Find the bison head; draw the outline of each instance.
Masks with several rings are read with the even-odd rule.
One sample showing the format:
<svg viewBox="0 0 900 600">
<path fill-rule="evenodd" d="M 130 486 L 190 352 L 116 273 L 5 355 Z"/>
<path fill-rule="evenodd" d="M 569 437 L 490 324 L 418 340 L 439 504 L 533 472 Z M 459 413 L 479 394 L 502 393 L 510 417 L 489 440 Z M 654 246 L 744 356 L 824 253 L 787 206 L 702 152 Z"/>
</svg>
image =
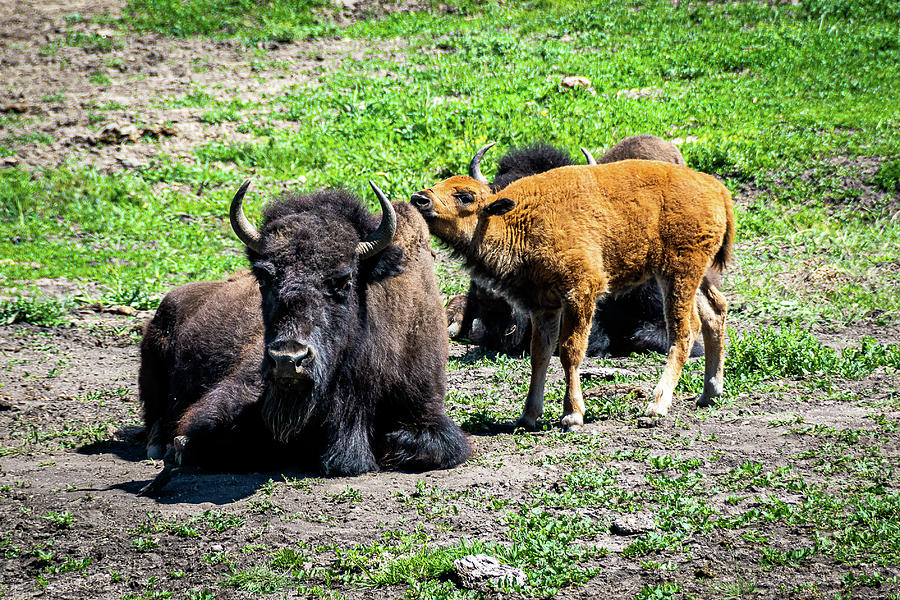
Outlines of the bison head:
<svg viewBox="0 0 900 600">
<path fill-rule="evenodd" d="M 470 243 L 476 236 L 479 226 L 483 224 L 483 218 L 504 214 L 516 206 L 510 198 L 497 198 L 492 192 L 490 184 L 480 172 L 480 163 L 484 153 L 495 144 L 491 143 L 478 150 L 469 165 L 469 176 L 455 176 L 440 182 L 429 188 L 415 193 L 411 197 L 410 202 L 424 217 L 432 234 L 454 247 Z"/>
<path fill-rule="evenodd" d="M 316 400 L 332 382 L 334 373 L 363 330 L 360 307 L 364 293 L 366 266 L 391 244 L 396 228 L 396 216 L 392 206 L 378 188 L 370 182 L 383 211 L 381 223 L 373 232 L 372 217 L 349 192 L 330 190 L 306 196 L 289 196 L 267 207 L 263 214 L 263 224 L 258 231 L 243 214 L 242 201 L 249 182 L 245 182 L 232 201 L 230 214 L 232 227 L 246 247 L 252 270 L 259 283 L 264 331 L 264 355 L 262 371 L 267 391 L 263 405 L 263 416 L 277 440 L 287 442 L 311 420 L 322 417 L 329 408 Z"/>
</svg>

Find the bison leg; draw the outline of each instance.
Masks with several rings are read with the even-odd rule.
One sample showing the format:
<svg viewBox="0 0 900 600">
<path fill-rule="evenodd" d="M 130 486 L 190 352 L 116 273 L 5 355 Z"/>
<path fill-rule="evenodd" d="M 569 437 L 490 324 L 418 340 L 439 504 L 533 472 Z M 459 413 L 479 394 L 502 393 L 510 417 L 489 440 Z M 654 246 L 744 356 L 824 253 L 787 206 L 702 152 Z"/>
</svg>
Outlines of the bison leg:
<svg viewBox="0 0 900 600">
<path fill-rule="evenodd" d="M 661 378 L 653 392 L 653 399 L 646 408 L 645 416 L 665 416 L 672 403 L 672 396 L 684 365 L 690 355 L 690 351 L 693 344 L 694 333 L 699 327 L 699 319 L 695 299 L 695 295 L 700 282 L 700 277 L 682 277 L 671 280 L 658 279 L 664 300 L 664 312 L 666 320 L 669 342 L 669 349 L 666 365 Z"/>
<path fill-rule="evenodd" d="M 727 311 L 727 301 L 720 291 L 705 277 L 697 294 L 697 305 L 701 322 L 705 353 L 705 368 L 703 393 L 697 400 L 697 407 L 706 407 L 715 404 L 715 399 L 723 393 L 724 381 L 724 349 L 725 323 Z"/>
<path fill-rule="evenodd" d="M 256 463 L 266 452 L 265 443 L 271 436 L 263 426 L 259 408 L 260 389 L 238 378 L 224 381 L 187 409 L 178 421 L 173 442 L 173 463 L 180 465 L 192 465 L 204 468 L 226 467 L 230 469 L 242 470 Z"/>
<path fill-rule="evenodd" d="M 141 361 L 138 378 L 139 396 L 142 407 L 147 436 L 147 457 L 155 460 L 162 459 L 165 453 L 167 434 L 170 434 L 171 424 L 166 423 L 171 410 L 168 387 L 169 375 L 169 362 L 167 356 L 168 341 L 163 328 L 154 319 L 146 328 L 141 346 Z"/>
<path fill-rule="evenodd" d="M 382 458 L 379 462 L 386 468 L 415 472 L 437 469 L 445 469 L 454 467 L 465 461 L 471 453 L 471 449 L 461 429 L 444 414 L 430 420 L 423 420 L 388 433 L 383 438 Z"/>
<path fill-rule="evenodd" d="M 339 418 L 335 419 L 329 424 L 330 434 L 327 448 L 321 457 L 322 470 L 327 475 L 357 475 L 379 469 L 371 445 L 371 433 L 369 429 L 368 417 L 356 407 L 347 407 L 347 409 Z"/>
<path fill-rule="evenodd" d="M 594 303 L 593 299 L 588 300 L 574 305 L 567 305 L 563 313 L 562 326 L 560 334 L 560 358 L 564 372 L 566 387 L 561 425 L 565 431 L 573 431 L 583 424 L 585 409 L 579 375 L 579 367 L 585 355 L 591 324 Z"/>
<path fill-rule="evenodd" d="M 560 317 L 560 310 L 534 312 L 531 316 L 532 324 L 531 349 L 531 379 L 523 413 L 516 425 L 530 430 L 535 428 L 537 420 L 543 414 L 543 402 L 546 374 L 555 347 L 559 337 Z"/>
</svg>

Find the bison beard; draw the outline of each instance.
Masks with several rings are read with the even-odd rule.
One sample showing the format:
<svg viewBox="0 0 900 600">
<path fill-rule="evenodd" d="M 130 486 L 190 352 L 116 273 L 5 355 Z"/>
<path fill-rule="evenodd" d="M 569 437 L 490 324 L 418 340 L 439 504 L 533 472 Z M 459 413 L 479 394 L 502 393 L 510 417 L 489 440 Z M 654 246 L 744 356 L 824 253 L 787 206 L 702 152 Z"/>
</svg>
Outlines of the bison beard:
<svg viewBox="0 0 900 600">
<path fill-rule="evenodd" d="M 657 284 L 651 281 L 623 293 L 607 295 L 599 301 L 593 317 L 587 350 L 587 356 L 626 356 L 636 352 L 667 352 L 668 344 L 662 297 Z M 464 339 L 483 347 L 512 355 L 520 355 L 528 352 L 531 336 L 531 322 L 527 313 L 510 305 L 505 297 L 473 280 L 467 294 L 451 297 L 447 307 L 448 330 L 452 339 Z M 496 175 L 489 187 L 496 193 L 519 179 L 576 163 L 566 151 L 545 142 L 537 142 L 524 147 L 511 149 L 499 159 Z M 625 138 L 605 152 L 597 162 L 601 164 L 627 159 L 659 160 L 684 165 L 685 161 L 676 147 L 671 143 L 652 135 L 638 135 Z M 692 347 L 691 356 L 703 356 L 703 342 L 698 338 Z M 710 269 L 708 276 L 717 287 L 721 281 L 721 274 Z"/>
<path fill-rule="evenodd" d="M 246 219 L 241 208 L 244 186 L 232 204 L 232 225 L 245 245 L 252 272 L 240 272 L 223 281 L 191 283 L 169 292 L 146 328 L 141 347 L 140 392 L 148 434 L 148 456 L 168 456 L 166 473 L 180 463 L 212 469 L 243 470 L 284 463 L 319 470 L 327 474 L 354 474 L 385 468 L 415 471 L 456 466 L 467 458 L 471 450 L 461 430 L 444 414 L 448 347 L 426 225 L 419 214 L 404 202 L 391 206 L 376 189 L 385 215 L 380 226 L 356 198 L 347 192 L 330 190 L 307 196 L 289 195 L 265 208 L 259 232 Z"/>
</svg>

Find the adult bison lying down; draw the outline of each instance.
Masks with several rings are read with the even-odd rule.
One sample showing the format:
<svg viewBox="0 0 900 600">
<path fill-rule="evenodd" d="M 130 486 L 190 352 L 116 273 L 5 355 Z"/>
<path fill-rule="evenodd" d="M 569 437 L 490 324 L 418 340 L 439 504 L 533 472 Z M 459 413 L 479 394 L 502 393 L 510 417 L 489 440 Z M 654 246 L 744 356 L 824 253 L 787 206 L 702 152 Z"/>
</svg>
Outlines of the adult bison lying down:
<svg viewBox="0 0 900 600">
<path fill-rule="evenodd" d="M 664 353 L 668 348 L 662 298 L 654 280 L 617 295 L 606 295 L 599 300 L 593 317 L 586 354 L 590 356 L 626 356 L 634 352 L 654 351 Z M 464 338 L 480 346 L 514 355 L 528 352 L 531 334 L 530 317 L 510 304 L 502 297 L 472 280 L 467 294 L 451 297 L 447 307 L 448 331 L 452 339 Z M 567 152 L 546 143 L 539 142 L 517 149 L 512 149 L 500 158 L 494 180 L 488 184 L 496 193 L 518 179 L 575 163 Z M 659 160 L 685 166 L 684 158 L 672 143 L 652 135 L 638 135 L 625 138 L 606 151 L 598 160 L 602 164 L 628 159 Z M 476 152 L 469 166 L 470 176 L 487 184 L 480 170 L 480 161 L 490 144 Z M 692 349 L 692 356 L 702 356 L 702 343 L 698 338 Z M 707 274 L 718 287 L 721 278 L 717 270 L 711 269 Z M 590 164 L 598 164 L 589 152 L 582 149 Z"/>
<path fill-rule="evenodd" d="M 723 391 L 723 348 L 727 302 L 706 273 L 711 267 L 720 271 L 730 259 L 735 230 L 732 200 L 729 191 L 713 177 L 678 165 L 658 161 L 628 160 L 601 165 L 562 167 L 516 181 L 494 194 L 488 185 L 471 177 L 455 176 L 412 195 L 411 202 L 424 215 L 432 233 L 463 257 L 474 280 L 502 295 L 531 317 L 531 381 L 520 425 L 531 428 L 542 413 L 546 372 L 557 341 L 566 384 L 562 426 L 570 430 L 583 424 L 584 408 L 578 370 L 585 353 L 597 298 L 605 294 L 625 291 L 652 279 L 661 289 L 668 335 L 668 361 L 645 413 L 650 416 L 665 415 L 671 405 L 672 395 L 697 331 L 702 328 L 706 357 L 703 392 L 697 405 L 710 405 Z"/>
<path fill-rule="evenodd" d="M 168 454 L 167 464 L 188 464 L 211 468 L 244 469 L 275 461 L 315 468 L 327 474 L 357 474 L 382 468 L 421 470 L 453 467 L 466 459 L 470 448 L 460 429 L 444 413 L 448 347 L 440 298 L 433 270 L 428 231 L 420 215 L 404 202 L 392 206 L 373 184 L 384 214 L 380 225 L 351 193 L 331 190 L 309 195 L 288 195 L 266 207 L 259 232 L 245 218 L 241 203 L 249 181 L 236 193 L 231 208 L 232 227 L 245 245 L 252 270 L 237 273 L 223 281 L 190 283 L 169 292 L 147 326 L 141 347 L 140 392 L 148 434 L 148 456 L 158 458 Z"/>
</svg>

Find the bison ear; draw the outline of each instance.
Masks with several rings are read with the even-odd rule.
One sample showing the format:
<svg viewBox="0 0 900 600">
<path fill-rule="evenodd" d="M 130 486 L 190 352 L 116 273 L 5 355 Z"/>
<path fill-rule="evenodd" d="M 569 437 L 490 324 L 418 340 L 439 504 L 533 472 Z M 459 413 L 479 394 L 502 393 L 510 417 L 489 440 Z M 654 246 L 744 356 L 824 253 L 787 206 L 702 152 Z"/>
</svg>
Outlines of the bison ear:
<svg viewBox="0 0 900 600">
<path fill-rule="evenodd" d="M 509 198 L 504 197 L 497 200 L 487 206 L 483 209 L 484 213 L 490 216 L 496 216 L 505 214 L 516 207 L 515 201 Z"/>
</svg>

